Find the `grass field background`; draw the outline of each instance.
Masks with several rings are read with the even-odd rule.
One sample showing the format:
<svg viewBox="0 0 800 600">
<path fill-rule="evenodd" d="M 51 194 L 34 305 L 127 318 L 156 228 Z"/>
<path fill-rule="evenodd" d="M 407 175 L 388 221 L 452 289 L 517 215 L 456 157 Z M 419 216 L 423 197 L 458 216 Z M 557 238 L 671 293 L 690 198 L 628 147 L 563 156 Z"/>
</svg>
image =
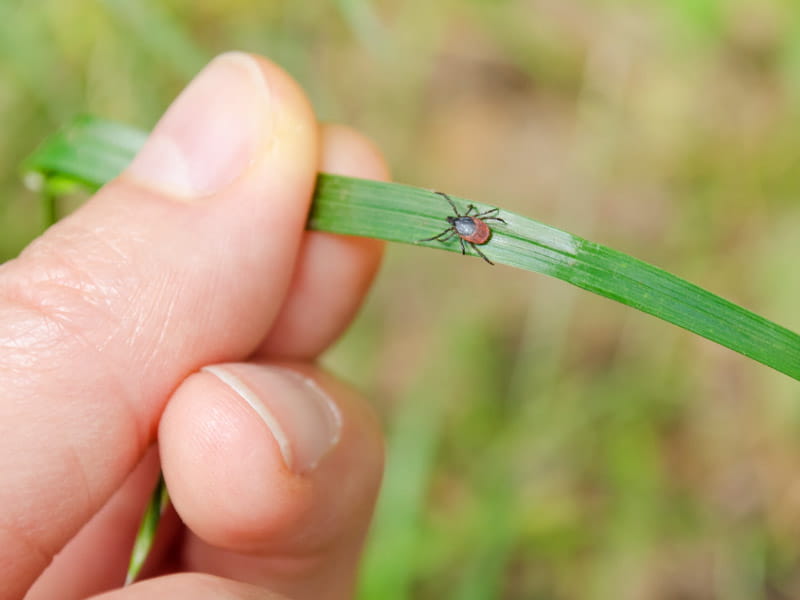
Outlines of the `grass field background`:
<svg viewBox="0 0 800 600">
<path fill-rule="evenodd" d="M 0 261 L 13 257 L 41 228 L 38 201 L 22 185 L 18 165 L 45 137 L 77 114 L 88 112 L 148 129 L 191 76 L 216 54 L 233 48 L 262 53 L 287 68 L 307 90 L 321 118 L 361 128 L 385 150 L 397 180 L 499 205 L 650 261 L 797 331 L 800 314 L 800 7 L 788 0 L 677 0 L 669 2 L 546 0 L 458 0 L 391 2 L 340 0 L 333 2 L 41 0 L 0 3 Z M 323 361 L 374 399 L 389 434 L 389 467 L 360 585 L 360 599 L 779 599 L 800 597 L 800 388 L 789 378 L 665 323 L 550 279 L 460 256 L 392 245 L 375 288 L 357 322 Z"/>
</svg>

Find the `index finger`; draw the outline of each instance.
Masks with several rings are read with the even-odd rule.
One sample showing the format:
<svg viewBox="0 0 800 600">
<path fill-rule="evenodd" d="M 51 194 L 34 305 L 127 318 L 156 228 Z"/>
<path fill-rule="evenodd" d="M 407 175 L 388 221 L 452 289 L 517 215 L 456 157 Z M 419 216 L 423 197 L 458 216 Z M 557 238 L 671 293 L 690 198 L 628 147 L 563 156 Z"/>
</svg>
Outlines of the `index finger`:
<svg viewBox="0 0 800 600">
<path fill-rule="evenodd" d="M 318 166 L 317 127 L 305 96 L 285 73 L 266 61 L 238 53 L 216 58 L 187 88 L 172 105 L 129 170 L 69 218 L 55 226 L 14 261 L 0 267 L 0 490 L 0 599 L 20 597 L 53 556 L 106 501 L 152 443 L 164 401 L 181 380 L 204 364 L 243 359 L 257 347 L 278 311 L 290 279 Z"/>
</svg>

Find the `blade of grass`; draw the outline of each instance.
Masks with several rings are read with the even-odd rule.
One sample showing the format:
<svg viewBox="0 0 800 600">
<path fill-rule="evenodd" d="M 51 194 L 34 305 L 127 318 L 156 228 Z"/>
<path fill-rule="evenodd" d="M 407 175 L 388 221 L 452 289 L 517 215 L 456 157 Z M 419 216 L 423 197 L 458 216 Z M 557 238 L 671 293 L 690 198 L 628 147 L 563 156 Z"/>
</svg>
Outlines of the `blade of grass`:
<svg viewBox="0 0 800 600">
<path fill-rule="evenodd" d="M 492 240 L 481 248 L 493 261 L 552 276 L 675 324 L 800 380 L 800 336 L 793 332 L 689 282 L 625 254 L 513 213 L 501 210 L 500 215 L 508 224 L 494 226 Z M 445 217 L 452 215 L 451 209 L 441 197 L 431 191 L 398 184 L 371 181 L 320 173 L 308 224 L 310 229 L 396 241 L 460 252 L 457 239 L 447 243 L 416 241 L 434 235 L 446 227 Z M 147 134 L 120 124 L 83 116 L 45 143 L 26 163 L 26 169 L 50 177 L 70 178 L 95 190 L 116 176 L 132 158 Z M 467 200 L 453 197 L 463 212 Z M 492 206 L 474 202 L 479 211 Z"/>
<path fill-rule="evenodd" d="M 55 223 L 58 219 L 57 197 L 50 189 L 44 188 L 40 193 L 43 230 L 46 229 Z"/>
<path fill-rule="evenodd" d="M 385 34 L 384 29 L 378 17 L 370 3 L 366 0 L 337 0 L 336 4 L 341 14 L 363 46 L 373 53 L 378 54 L 380 58 L 386 58 L 386 42 L 388 38 Z"/>
<path fill-rule="evenodd" d="M 388 433 L 386 469 L 362 567 L 357 596 L 358 600 L 403 600 L 412 597 L 414 577 L 418 570 L 418 550 L 425 504 L 435 465 L 435 458 L 446 416 L 445 402 L 431 403 L 430 398 L 446 392 L 455 375 L 428 369 L 420 375 L 408 396 L 398 403 L 399 408 L 393 416 L 391 429 Z"/>
<path fill-rule="evenodd" d="M 513 520 L 514 510 L 511 491 L 513 487 L 511 481 L 502 474 L 494 476 L 494 486 L 483 491 L 481 500 L 483 505 L 480 515 L 484 519 L 489 518 L 490 522 L 477 524 L 478 534 L 470 546 L 473 550 L 470 565 L 465 571 L 452 597 L 456 600 L 486 600 L 503 597 L 504 578 L 518 530 Z"/>
<path fill-rule="evenodd" d="M 156 485 L 144 514 L 135 540 L 125 581 L 125 585 L 132 583 L 136 580 L 149 554 L 153 544 L 160 519 L 169 502 L 169 498 L 163 475 L 159 475 L 159 479 Z"/>
</svg>

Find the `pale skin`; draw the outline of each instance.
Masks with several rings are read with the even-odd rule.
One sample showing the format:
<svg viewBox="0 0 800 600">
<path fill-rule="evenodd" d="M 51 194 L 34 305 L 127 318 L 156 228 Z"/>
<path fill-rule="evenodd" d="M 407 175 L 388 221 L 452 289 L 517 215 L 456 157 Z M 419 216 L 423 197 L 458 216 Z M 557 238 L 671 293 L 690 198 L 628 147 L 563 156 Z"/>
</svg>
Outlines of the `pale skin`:
<svg viewBox="0 0 800 600">
<path fill-rule="evenodd" d="M 352 597 L 357 565 L 383 470 L 382 434 L 367 401 L 315 365 L 316 358 L 341 334 L 355 314 L 379 265 L 382 243 L 303 230 L 316 174 L 323 171 L 376 179 L 388 178 L 387 165 L 371 143 L 348 127 L 319 125 L 302 91 L 284 72 L 263 58 L 235 54 L 216 59 L 174 103 L 131 168 L 0 269 L 0 582 L 0 600 L 101 597 L 105 600 L 168 598 L 207 599 L 340 599 Z M 143 581 L 122 588 L 132 539 L 159 469 L 163 469 L 173 501 Z M 279 422 L 277 431 L 227 378 L 233 373 Z M 315 398 L 308 414 L 282 396 L 287 389 Z"/>
</svg>

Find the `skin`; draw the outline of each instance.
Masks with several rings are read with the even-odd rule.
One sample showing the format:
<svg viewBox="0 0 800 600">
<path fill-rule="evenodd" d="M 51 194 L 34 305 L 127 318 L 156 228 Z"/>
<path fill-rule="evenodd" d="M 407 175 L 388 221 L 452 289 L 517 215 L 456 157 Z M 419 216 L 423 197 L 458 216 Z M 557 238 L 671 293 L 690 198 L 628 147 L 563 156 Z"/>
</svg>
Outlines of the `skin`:
<svg viewBox="0 0 800 600">
<path fill-rule="evenodd" d="M 173 598 L 210 599 L 351 598 L 356 567 L 380 481 L 383 457 L 381 432 L 367 401 L 315 365 L 315 359 L 341 334 L 355 314 L 378 267 L 383 246 L 376 241 L 303 231 L 316 173 L 320 170 L 380 180 L 389 176 L 381 155 L 368 140 L 346 127 L 318 124 L 304 94 L 286 74 L 267 60 L 254 60 L 272 96 L 262 109 L 270 123 L 246 149 L 250 154 L 240 175 L 199 199 L 188 202 L 173 190 L 142 179 L 133 167 L 29 246 L 17 259 L 0 266 L 0 473 L 0 599 L 85 598 L 99 592 L 102 599 Z M 342 422 L 340 436 L 314 467 L 300 474 L 289 468 L 272 433 L 242 398 L 203 367 L 231 363 L 286 366 L 314 383 L 335 404 Z M 150 578 L 121 590 L 132 538 L 161 465 L 174 501 L 145 572 Z M 172 120 L 196 137 L 213 108 L 197 105 L 178 104 L 172 106 Z M 255 102 L 243 82 L 240 95 L 227 100 L 237 106 Z M 268 399 L 279 391 L 264 383 L 257 394 Z M 235 152 L 224 160 L 243 160 Z"/>
</svg>

